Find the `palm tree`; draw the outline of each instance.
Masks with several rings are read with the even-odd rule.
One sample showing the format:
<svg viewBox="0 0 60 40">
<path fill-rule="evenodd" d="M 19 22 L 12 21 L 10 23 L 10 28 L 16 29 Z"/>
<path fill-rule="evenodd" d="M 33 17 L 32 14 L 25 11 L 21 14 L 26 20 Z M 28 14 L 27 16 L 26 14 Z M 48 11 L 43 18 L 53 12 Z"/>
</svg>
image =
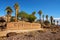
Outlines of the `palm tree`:
<svg viewBox="0 0 60 40">
<path fill-rule="evenodd" d="M 35 10 L 33 13 L 32 11 L 32 15 L 35 15 L 36 14 Z"/>
<path fill-rule="evenodd" d="M 46 19 L 48 22 L 48 15 L 46 15 Z"/>
<path fill-rule="evenodd" d="M 15 3 L 14 7 L 15 9 L 15 13 L 16 11 L 15 15 L 16 19 L 15 20 L 17 23 L 18 19 L 17 21 L 18 10 L 19 12 L 19 7 L 18 3 Z"/>
<path fill-rule="evenodd" d="M 5 7 L 7 8 L 5 9 L 7 13 L 6 17 L 7 15 L 7 21 L 8 23 L 11 18 L 11 15 L 13 11 L 12 10 L 10 6 L 7 6 L 9 7 Z"/>
<path fill-rule="evenodd" d="M 40 15 L 40 22 L 41 24 L 41 20 L 42 10 L 39 10 L 38 14 Z"/>
<path fill-rule="evenodd" d="M 44 15 L 42 15 L 43 21 L 44 24 Z"/>
<path fill-rule="evenodd" d="M 50 17 L 51 25 L 53 21 L 53 17 L 51 15 Z"/>
<path fill-rule="evenodd" d="M 54 24 L 55 26 L 55 20 L 53 20 Z"/>
<path fill-rule="evenodd" d="M 60 21 L 57 21 L 57 26 L 59 22 Z"/>
</svg>

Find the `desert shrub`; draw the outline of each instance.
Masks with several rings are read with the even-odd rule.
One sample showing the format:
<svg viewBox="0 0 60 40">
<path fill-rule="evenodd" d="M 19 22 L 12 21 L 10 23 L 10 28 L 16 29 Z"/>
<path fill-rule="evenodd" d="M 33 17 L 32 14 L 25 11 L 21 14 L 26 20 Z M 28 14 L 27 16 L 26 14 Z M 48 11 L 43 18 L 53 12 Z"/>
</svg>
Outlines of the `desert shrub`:
<svg viewBox="0 0 60 40">
<path fill-rule="evenodd" d="M 46 25 L 49 25 L 50 23 L 50 22 L 46 20 L 47 21 L 44 21 L 45 26 Z"/>
<path fill-rule="evenodd" d="M 10 32 L 9 34 L 8 32 L 6 36 L 8 37 L 17 35 L 18 34 L 14 32 Z"/>
<path fill-rule="evenodd" d="M 15 20 L 13 15 L 10 20 L 10 22 L 14 22 Z"/>
<path fill-rule="evenodd" d="M 51 32 L 52 34 L 56 34 L 58 32 Z"/>
<path fill-rule="evenodd" d="M 26 34 L 25 36 L 29 37 L 33 37 L 33 35 L 31 34 Z"/>
<path fill-rule="evenodd" d="M 43 30 L 37 30 L 37 32 L 41 33 L 45 33 L 44 32 Z"/>
</svg>

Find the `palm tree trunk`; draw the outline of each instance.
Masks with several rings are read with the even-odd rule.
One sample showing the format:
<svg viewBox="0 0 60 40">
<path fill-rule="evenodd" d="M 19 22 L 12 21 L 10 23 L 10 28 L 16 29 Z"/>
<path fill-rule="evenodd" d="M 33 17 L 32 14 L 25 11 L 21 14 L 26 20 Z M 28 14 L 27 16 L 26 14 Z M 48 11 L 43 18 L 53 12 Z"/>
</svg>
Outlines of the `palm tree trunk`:
<svg viewBox="0 0 60 40">
<path fill-rule="evenodd" d="M 58 23 L 57 24 L 58 26 Z"/>
<path fill-rule="evenodd" d="M 7 17 L 7 24 L 8 22 L 8 15 Z"/>
<path fill-rule="evenodd" d="M 40 24 L 41 22 L 41 14 L 40 16 Z"/>
<path fill-rule="evenodd" d="M 43 24 L 44 22 L 44 16 L 43 18 Z"/>
<path fill-rule="evenodd" d="M 55 26 L 55 21 L 54 24 Z"/>
<path fill-rule="evenodd" d="M 16 17 L 15 21 L 17 22 L 17 16 L 18 10 L 16 9 L 15 17 Z"/>
<path fill-rule="evenodd" d="M 51 26 L 52 24 L 52 19 L 51 21 Z"/>
<path fill-rule="evenodd" d="M 47 20 L 48 22 L 48 18 L 46 18 Z"/>
<path fill-rule="evenodd" d="M 8 20 L 9 16 L 7 14 L 7 22 L 8 24 Z"/>
</svg>

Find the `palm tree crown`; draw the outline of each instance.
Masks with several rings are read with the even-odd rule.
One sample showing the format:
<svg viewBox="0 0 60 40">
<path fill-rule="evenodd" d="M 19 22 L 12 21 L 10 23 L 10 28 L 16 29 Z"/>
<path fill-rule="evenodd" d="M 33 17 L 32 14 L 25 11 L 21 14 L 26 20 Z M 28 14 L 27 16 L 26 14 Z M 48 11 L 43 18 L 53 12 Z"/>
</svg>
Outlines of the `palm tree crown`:
<svg viewBox="0 0 60 40">
<path fill-rule="evenodd" d="M 5 10 L 7 11 L 7 16 L 6 14 L 7 18 L 7 22 L 10 22 L 11 16 L 12 11 L 13 12 L 10 6 L 8 6 L 8 8 L 7 6 Z"/>
<path fill-rule="evenodd" d="M 19 7 L 18 3 L 15 3 L 14 7 L 15 9 L 19 8 Z"/>
<path fill-rule="evenodd" d="M 48 15 L 46 15 L 46 19 L 48 22 Z"/>
<path fill-rule="evenodd" d="M 40 16 L 42 14 L 42 10 L 41 9 L 38 13 Z"/>
<path fill-rule="evenodd" d="M 35 15 L 36 14 L 35 10 L 33 13 L 32 11 L 32 15 Z"/>
<path fill-rule="evenodd" d="M 50 19 L 53 20 L 53 16 L 51 16 Z"/>
<path fill-rule="evenodd" d="M 53 16 L 50 17 L 51 24 L 52 24 L 53 18 Z"/>
<path fill-rule="evenodd" d="M 53 20 L 54 24 L 55 26 L 55 20 Z"/>
<path fill-rule="evenodd" d="M 7 14 L 11 14 L 13 12 L 10 6 L 8 6 L 8 8 L 7 6 L 5 10 L 7 11 Z"/>
</svg>

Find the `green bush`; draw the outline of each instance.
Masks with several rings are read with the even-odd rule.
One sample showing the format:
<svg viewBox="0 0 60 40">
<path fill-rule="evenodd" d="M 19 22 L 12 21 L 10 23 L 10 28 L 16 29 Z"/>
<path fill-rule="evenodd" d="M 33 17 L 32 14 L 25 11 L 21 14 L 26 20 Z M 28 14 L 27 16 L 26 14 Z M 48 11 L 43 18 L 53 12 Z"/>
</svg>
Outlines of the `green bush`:
<svg viewBox="0 0 60 40">
<path fill-rule="evenodd" d="M 26 12 L 22 11 L 18 13 L 18 18 L 22 18 L 20 19 L 23 20 L 27 18 L 28 16 L 28 14 Z"/>
<path fill-rule="evenodd" d="M 36 18 L 34 15 L 29 15 L 27 19 L 28 19 L 29 22 L 34 22 Z"/>
</svg>

